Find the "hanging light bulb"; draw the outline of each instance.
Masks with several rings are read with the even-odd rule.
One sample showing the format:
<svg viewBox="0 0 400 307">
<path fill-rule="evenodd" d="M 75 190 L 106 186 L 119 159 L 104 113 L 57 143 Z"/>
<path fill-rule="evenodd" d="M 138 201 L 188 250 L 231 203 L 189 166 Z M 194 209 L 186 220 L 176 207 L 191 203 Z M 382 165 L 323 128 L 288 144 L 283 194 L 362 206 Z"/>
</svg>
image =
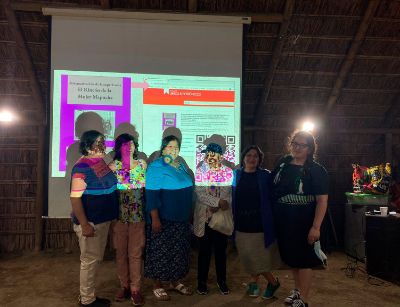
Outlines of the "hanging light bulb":
<svg viewBox="0 0 400 307">
<path fill-rule="evenodd" d="M 314 130 L 315 126 L 315 124 L 313 122 L 307 121 L 303 123 L 302 129 L 303 131 L 312 132 Z"/>
<path fill-rule="evenodd" d="M 0 122 L 11 122 L 16 119 L 15 115 L 11 112 L 7 110 L 2 110 L 4 111 L 0 111 Z"/>
</svg>

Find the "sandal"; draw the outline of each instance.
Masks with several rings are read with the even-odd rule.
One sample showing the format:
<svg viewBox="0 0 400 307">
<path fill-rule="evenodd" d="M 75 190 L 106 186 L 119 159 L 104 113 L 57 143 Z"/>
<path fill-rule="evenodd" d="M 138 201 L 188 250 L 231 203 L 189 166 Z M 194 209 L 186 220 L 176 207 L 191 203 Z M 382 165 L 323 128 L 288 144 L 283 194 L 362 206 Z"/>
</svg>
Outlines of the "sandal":
<svg viewBox="0 0 400 307">
<path fill-rule="evenodd" d="M 193 290 L 189 287 L 188 287 L 181 283 L 179 283 L 174 287 L 172 284 L 171 287 L 172 289 L 178 292 L 183 295 L 189 295 L 187 296 L 193 295 Z"/>
<path fill-rule="evenodd" d="M 164 288 L 156 288 L 158 289 L 153 289 L 153 293 L 157 300 L 162 301 L 167 301 L 171 299 L 171 298 L 165 290 Z"/>
</svg>

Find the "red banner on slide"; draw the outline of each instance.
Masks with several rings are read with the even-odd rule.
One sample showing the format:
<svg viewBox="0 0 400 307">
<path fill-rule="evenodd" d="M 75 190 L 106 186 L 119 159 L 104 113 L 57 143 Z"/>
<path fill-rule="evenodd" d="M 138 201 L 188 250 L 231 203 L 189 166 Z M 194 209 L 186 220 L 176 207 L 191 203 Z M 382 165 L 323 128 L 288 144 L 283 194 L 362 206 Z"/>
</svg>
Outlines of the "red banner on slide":
<svg viewBox="0 0 400 307">
<path fill-rule="evenodd" d="M 214 107 L 234 107 L 235 95 L 235 91 L 209 90 L 171 89 L 170 88 L 169 92 L 164 92 L 164 89 L 153 88 L 149 88 L 144 91 L 143 98 L 144 104 L 165 105 L 197 106 Z M 185 101 L 196 102 L 210 102 L 210 105 L 204 104 L 197 104 L 193 103 L 189 104 L 185 104 Z M 231 105 L 219 105 L 215 102 L 228 102 L 233 104 Z"/>
</svg>

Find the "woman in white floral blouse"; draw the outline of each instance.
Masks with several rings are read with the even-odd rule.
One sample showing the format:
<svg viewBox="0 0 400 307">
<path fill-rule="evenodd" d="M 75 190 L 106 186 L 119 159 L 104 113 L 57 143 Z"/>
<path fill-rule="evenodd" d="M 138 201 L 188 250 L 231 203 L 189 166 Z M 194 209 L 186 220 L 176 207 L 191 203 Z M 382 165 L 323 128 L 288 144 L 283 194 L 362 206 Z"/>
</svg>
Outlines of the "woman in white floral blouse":
<svg viewBox="0 0 400 307">
<path fill-rule="evenodd" d="M 114 147 L 115 155 L 114 160 L 110 166 L 115 173 L 118 180 L 117 186 L 120 193 L 120 207 L 119 218 L 114 227 L 114 234 L 113 239 L 116 252 L 117 273 L 120 281 L 121 287 L 116 294 L 115 301 L 122 301 L 130 297 L 134 306 L 142 305 L 144 301 L 140 291 L 141 287 L 143 273 L 142 270 L 142 258 L 145 242 L 144 201 L 145 173 L 147 165 L 144 160 L 137 160 L 138 142 L 131 134 L 122 134 L 116 138 Z"/>
</svg>

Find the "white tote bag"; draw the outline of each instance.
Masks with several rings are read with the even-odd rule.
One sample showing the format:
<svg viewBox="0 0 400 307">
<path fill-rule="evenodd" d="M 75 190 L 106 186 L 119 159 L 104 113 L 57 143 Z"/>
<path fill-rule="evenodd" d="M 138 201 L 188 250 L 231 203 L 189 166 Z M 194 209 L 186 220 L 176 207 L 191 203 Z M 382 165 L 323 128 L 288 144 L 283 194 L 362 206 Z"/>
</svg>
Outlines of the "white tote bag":
<svg viewBox="0 0 400 307">
<path fill-rule="evenodd" d="M 233 217 L 231 208 L 227 209 L 229 210 L 221 210 L 221 209 L 214 213 L 213 214 L 208 224 L 210 228 L 217 231 L 229 236 L 232 235 L 234 227 L 233 222 Z"/>
</svg>

